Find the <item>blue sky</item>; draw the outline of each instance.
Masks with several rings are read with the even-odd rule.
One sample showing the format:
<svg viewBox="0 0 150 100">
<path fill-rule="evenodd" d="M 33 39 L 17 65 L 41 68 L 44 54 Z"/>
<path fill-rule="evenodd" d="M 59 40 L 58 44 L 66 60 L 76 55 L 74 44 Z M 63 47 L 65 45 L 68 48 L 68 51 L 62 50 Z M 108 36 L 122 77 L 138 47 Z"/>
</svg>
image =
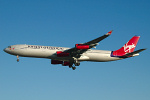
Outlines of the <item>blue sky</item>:
<svg viewBox="0 0 150 100">
<path fill-rule="evenodd" d="M 0 0 L 0 41 L 1 39 L 0 48 L 1 51 L 0 56 L 0 99 L 3 100 L 70 100 L 150 100 L 150 82 L 149 45 L 150 41 L 149 37 L 150 21 L 150 0 L 126 0 L 122 1 L 118 0 L 51 0 Z M 82 62 L 80 66 L 74 71 L 66 67 L 59 65 L 51 65 L 49 59 L 21 58 L 19 63 L 16 62 L 16 57 L 5 53 L 3 50 L 6 46 L 17 44 L 26 44 L 67 47 L 73 47 L 77 43 L 84 43 L 100 36 L 113 29 L 114 30 L 111 36 L 100 42 L 96 49 L 107 50 L 116 50 L 123 46 L 132 36 L 137 35 L 141 36 L 136 49 L 147 48 L 147 50 L 142 52 L 138 57 L 112 62 L 100 62 L 96 63 L 90 62 Z"/>
</svg>

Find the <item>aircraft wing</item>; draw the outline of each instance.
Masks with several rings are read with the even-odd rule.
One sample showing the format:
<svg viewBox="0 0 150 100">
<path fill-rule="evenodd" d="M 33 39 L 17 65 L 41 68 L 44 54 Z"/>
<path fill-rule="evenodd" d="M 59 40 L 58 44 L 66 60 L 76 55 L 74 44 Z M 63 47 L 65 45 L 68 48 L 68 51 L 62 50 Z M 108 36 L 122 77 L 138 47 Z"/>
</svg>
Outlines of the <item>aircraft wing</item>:
<svg viewBox="0 0 150 100">
<path fill-rule="evenodd" d="M 110 31 L 106 34 L 91 41 L 85 43 L 83 44 L 87 45 L 96 44 L 94 45 L 99 44 L 97 43 L 104 39 L 108 37 L 110 34 L 111 36 L 112 31 L 113 30 Z"/>
<path fill-rule="evenodd" d="M 71 57 L 75 57 L 78 58 L 82 55 L 81 54 L 94 47 L 99 44 L 97 43 L 104 39 L 108 37 L 110 34 L 111 36 L 112 31 L 113 30 L 110 31 L 106 34 L 102 36 L 88 42 L 80 44 L 76 44 L 76 46 L 70 49 L 64 51 L 64 52 L 69 53 Z"/>
</svg>

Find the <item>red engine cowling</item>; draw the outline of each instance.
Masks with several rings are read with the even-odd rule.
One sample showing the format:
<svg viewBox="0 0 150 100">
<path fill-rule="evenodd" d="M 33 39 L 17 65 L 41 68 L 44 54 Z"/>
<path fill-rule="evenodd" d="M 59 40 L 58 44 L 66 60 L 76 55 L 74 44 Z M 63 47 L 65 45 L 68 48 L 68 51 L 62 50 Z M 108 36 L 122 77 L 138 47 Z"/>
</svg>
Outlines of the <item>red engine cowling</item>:
<svg viewBox="0 0 150 100">
<path fill-rule="evenodd" d="M 55 52 L 57 53 L 57 57 L 65 57 L 69 56 L 69 53 L 64 52 L 60 51 Z"/>
<path fill-rule="evenodd" d="M 65 66 L 69 66 L 70 64 L 70 62 L 64 61 L 62 65 Z"/>
<path fill-rule="evenodd" d="M 89 49 L 89 45 L 79 44 L 77 44 L 75 45 L 76 49 Z"/>
<path fill-rule="evenodd" d="M 55 60 L 51 60 L 51 64 L 63 64 L 63 61 Z"/>
</svg>

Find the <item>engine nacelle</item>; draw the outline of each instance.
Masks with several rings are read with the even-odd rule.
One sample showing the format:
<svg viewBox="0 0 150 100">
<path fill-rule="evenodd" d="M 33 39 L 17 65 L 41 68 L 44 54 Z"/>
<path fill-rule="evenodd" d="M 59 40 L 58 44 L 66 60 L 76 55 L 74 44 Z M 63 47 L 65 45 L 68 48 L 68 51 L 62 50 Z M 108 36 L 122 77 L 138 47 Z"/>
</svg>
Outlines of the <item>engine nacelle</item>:
<svg viewBox="0 0 150 100">
<path fill-rule="evenodd" d="M 90 48 L 89 45 L 79 44 L 77 44 L 75 45 L 76 49 L 89 49 Z"/>
<path fill-rule="evenodd" d="M 56 52 L 58 58 L 59 57 L 68 57 L 69 55 L 70 54 L 65 52 L 59 51 Z"/>
<path fill-rule="evenodd" d="M 70 62 L 65 61 L 61 64 L 64 66 L 69 66 L 70 64 Z"/>
<path fill-rule="evenodd" d="M 55 60 L 51 60 L 51 64 L 63 64 L 63 61 Z"/>
</svg>

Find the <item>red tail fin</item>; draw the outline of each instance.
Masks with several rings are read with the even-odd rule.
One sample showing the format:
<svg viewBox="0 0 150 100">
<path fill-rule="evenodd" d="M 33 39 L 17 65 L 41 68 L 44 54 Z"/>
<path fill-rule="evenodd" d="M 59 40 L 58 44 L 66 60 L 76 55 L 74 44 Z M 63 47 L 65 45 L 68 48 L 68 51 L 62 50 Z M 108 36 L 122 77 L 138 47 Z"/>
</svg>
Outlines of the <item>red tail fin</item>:
<svg viewBox="0 0 150 100">
<path fill-rule="evenodd" d="M 112 54 L 114 55 L 112 56 L 122 56 L 128 53 L 129 53 L 133 52 L 135 48 L 140 37 L 141 36 L 135 36 L 131 38 L 124 46 L 119 49 L 115 51 L 114 50 Z"/>
</svg>

